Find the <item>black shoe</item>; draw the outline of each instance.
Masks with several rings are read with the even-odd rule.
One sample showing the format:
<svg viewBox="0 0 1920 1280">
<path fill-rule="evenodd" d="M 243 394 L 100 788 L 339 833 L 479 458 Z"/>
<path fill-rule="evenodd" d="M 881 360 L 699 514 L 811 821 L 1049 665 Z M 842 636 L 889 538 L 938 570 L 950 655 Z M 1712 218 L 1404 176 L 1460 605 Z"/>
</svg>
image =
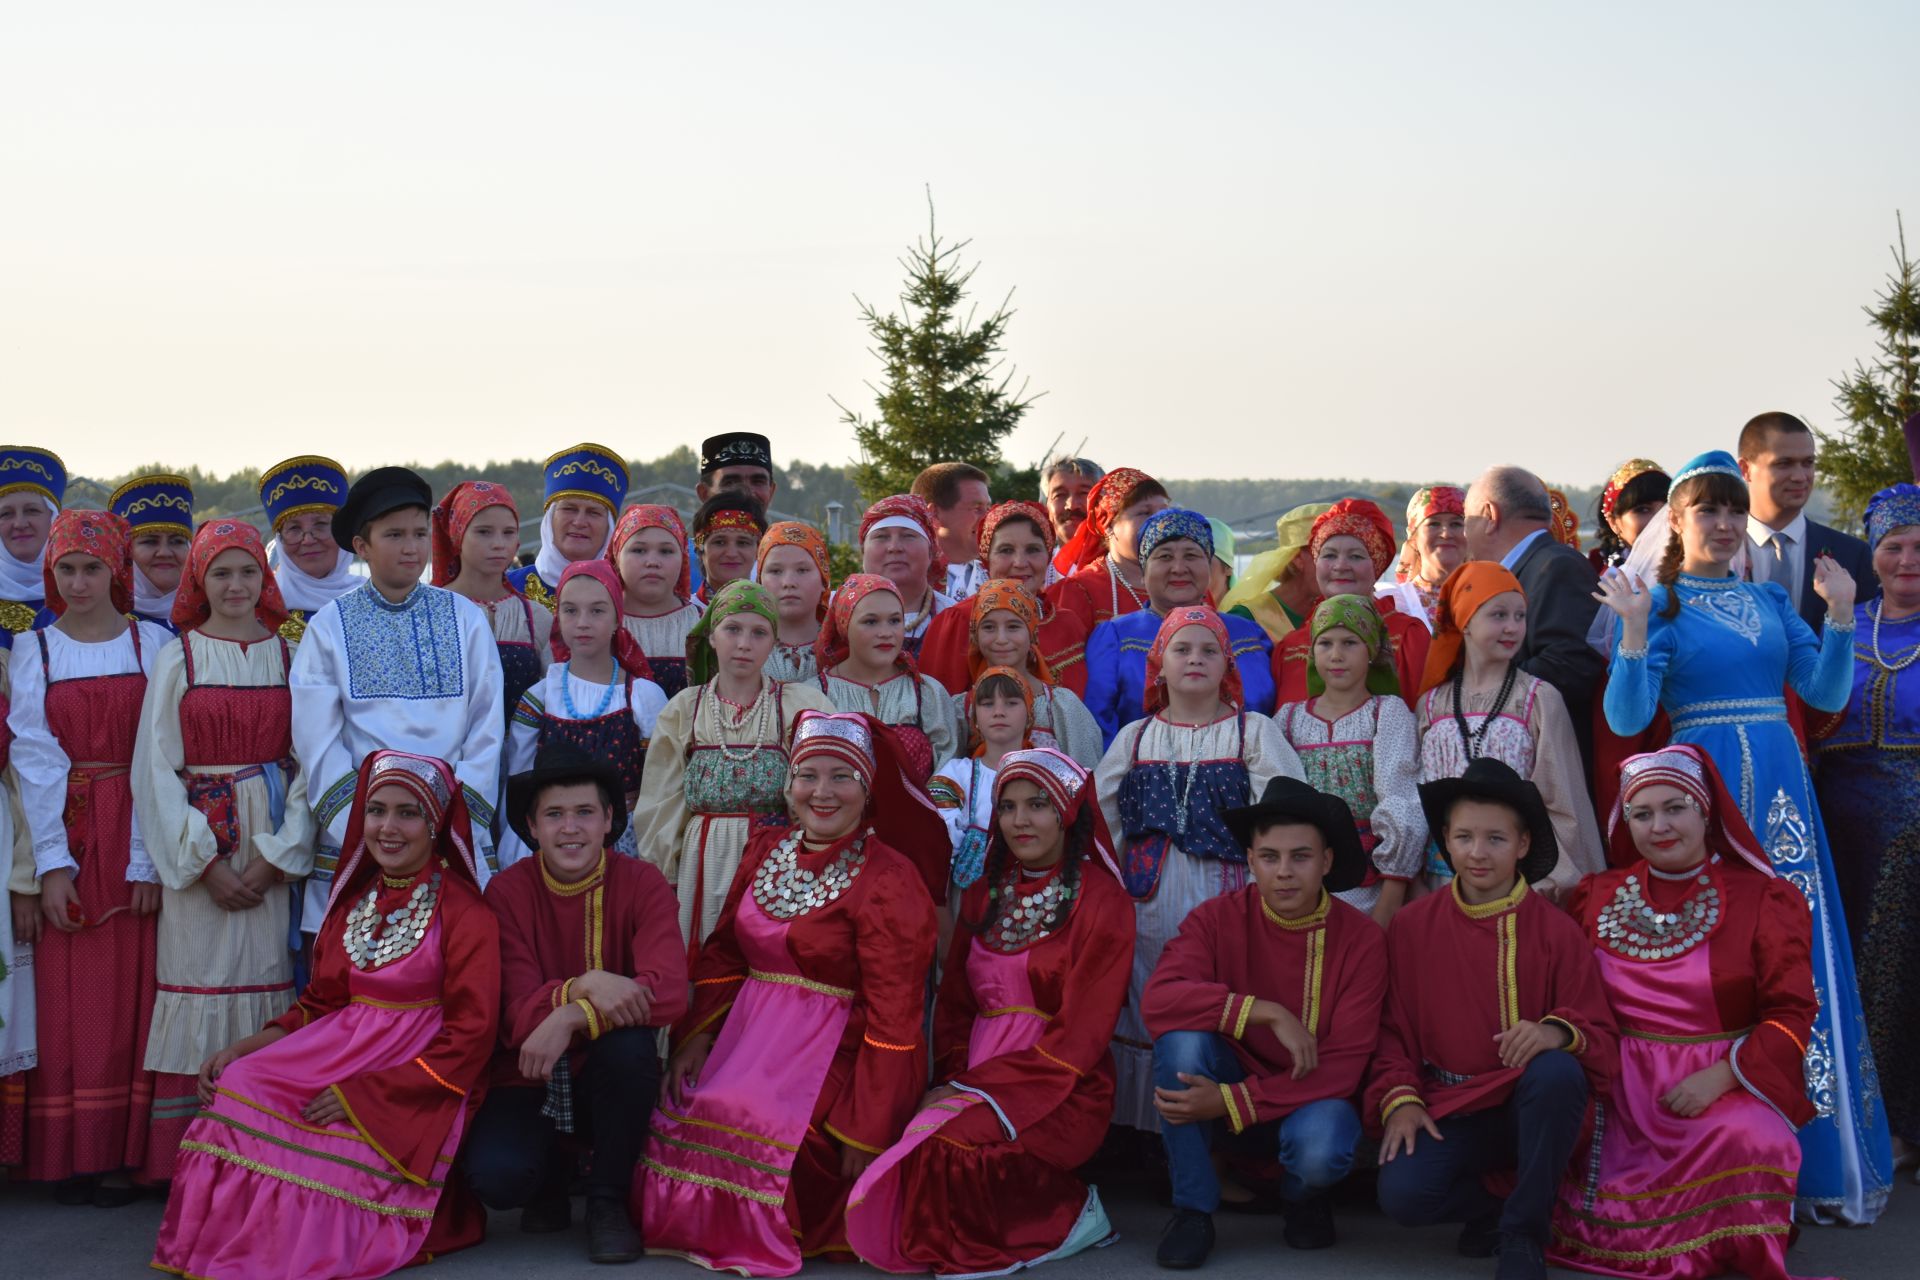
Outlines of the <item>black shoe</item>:
<svg viewBox="0 0 1920 1280">
<path fill-rule="evenodd" d="M 1323 1193 L 1298 1202 L 1289 1202 L 1284 1205 L 1285 1219 L 1283 1239 L 1288 1246 L 1297 1250 L 1312 1250 L 1328 1248 L 1337 1242 L 1330 1199 Z"/>
<path fill-rule="evenodd" d="M 588 1200 L 586 1216 L 589 1260 L 594 1263 L 630 1263 L 639 1259 L 643 1250 L 641 1234 L 633 1223 L 628 1207 L 624 1202 L 613 1199 L 596 1198 Z"/>
<path fill-rule="evenodd" d="M 1456 1244 L 1457 1251 L 1461 1256 L 1471 1258 L 1491 1258 L 1498 1252 L 1500 1241 L 1498 1212 L 1466 1223 L 1461 1229 Z"/>
<path fill-rule="evenodd" d="M 89 1205 L 93 1203 L 93 1196 L 96 1179 L 88 1176 L 81 1176 L 62 1180 L 56 1183 L 53 1189 L 53 1198 L 56 1204 L 67 1206 Z"/>
<path fill-rule="evenodd" d="M 549 1193 L 526 1205 L 521 1211 L 520 1230 L 528 1234 L 549 1234 L 567 1231 L 571 1225 L 571 1202 L 564 1193 L 554 1194 Z"/>
<path fill-rule="evenodd" d="M 126 1207 L 139 1198 L 139 1190 L 132 1185 L 116 1186 L 102 1182 L 94 1185 L 89 1202 L 96 1207 L 112 1209 Z"/>
<path fill-rule="evenodd" d="M 1495 1274 L 1496 1280 L 1546 1280 L 1547 1270 L 1540 1246 L 1530 1237 L 1513 1234 L 1506 1234 L 1501 1237 Z"/>
<path fill-rule="evenodd" d="M 1205 1263 L 1215 1243 L 1215 1230 L 1211 1214 L 1196 1210 L 1175 1207 L 1173 1216 L 1164 1232 L 1157 1251 L 1157 1262 L 1164 1269 L 1196 1269 Z"/>
</svg>

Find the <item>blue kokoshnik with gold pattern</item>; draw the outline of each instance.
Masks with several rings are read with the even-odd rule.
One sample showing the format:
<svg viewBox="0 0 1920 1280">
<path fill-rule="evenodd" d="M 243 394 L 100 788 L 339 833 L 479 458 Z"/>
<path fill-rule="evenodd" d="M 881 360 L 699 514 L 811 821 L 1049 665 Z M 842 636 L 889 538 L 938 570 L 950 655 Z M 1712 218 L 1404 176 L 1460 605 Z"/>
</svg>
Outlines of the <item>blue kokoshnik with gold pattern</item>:
<svg viewBox="0 0 1920 1280">
<path fill-rule="evenodd" d="M 584 498 L 601 502 L 617 515 L 629 487 L 629 476 L 626 464 L 616 452 L 604 446 L 588 443 L 574 446 L 553 455 L 546 461 L 543 509 L 566 498 Z"/>
<path fill-rule="evenodd" d="M 344 503 L 349 487 L 345 470 L 338 462 L 321 456 L 307 455 L 284 460 L 263 472 L 259 484 L 259 495 L 269 526 L 276 531 L 286 519 L 299 515 L 314 513 L 332 514 Z"/>
<path fill-rule="evenodd" d="M 109 498 L 109 509 L 126 521 L 133 537 L 156 532 L 175 532 L 190 537 L 193 530 L 193 491 L 189 480 L 177 475 L 157 474 L 137 477 L 118 488 Z"/>
</svg>

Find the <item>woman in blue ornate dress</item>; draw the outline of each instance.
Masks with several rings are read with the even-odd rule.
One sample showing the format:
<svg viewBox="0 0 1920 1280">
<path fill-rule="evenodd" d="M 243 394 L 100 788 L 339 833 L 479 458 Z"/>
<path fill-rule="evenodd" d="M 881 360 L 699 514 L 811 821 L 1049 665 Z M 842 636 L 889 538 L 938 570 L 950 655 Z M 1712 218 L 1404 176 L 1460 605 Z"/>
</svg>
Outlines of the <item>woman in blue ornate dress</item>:
<svg viewBox="0 0 1920 1280">
<path fill-rule="evenodd" d="M 1615 734 L 1636 735 L 1664 708 L 1672 719 L 1673 741 L 1703 748 L 1732 783 L 1742 811 L 1778 872 L 1805 895 L 1812 912 L 1814 979 L 1821 1006 L 1805 1053 L 1806 1079 L 1816 1117 L 1799 1132 L 1803 1157 L 1796 1208 L 1803 1220 L 1870 1224 L 1885 1205 L 1892 1179 L 1888 1126 L 1865 1024 L 1833 862 L 1798 740 L 1790 724 L 1782 691 L 1789 686 L 1815 711 L 1835 712 L 1846 705 L 1853 663 L 1854 583 L 1847 573 L 1825 555 L 1815 564 L 1814 589 L 1830 606 L 1823 641 L 1801 620 L 1781 585 L 1744 582 L 1735 562 L 1746 542 L 1747 490 L 1733 457 L 1717 451 L 1695 459 L 1675 474 L 1669 506 L 1641 536 L 1666 549 L 1651 588 L 1632 572 L 1605 577 L 1598 595 L 1621 619 L 1604 698 L 1605 717 Z"/>
</svg>

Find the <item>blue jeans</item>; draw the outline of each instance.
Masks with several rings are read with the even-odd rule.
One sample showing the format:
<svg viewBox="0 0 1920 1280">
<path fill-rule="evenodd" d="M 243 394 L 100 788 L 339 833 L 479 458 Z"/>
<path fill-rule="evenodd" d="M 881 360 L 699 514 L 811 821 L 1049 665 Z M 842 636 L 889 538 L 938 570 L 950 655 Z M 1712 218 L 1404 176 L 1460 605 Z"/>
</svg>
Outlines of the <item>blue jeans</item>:
<svg viewBox="0 0 1920 1280">
<path fill-rule="evenodd" d="M 1305 1200 L 1337 1184 L 1350 1169 L 1362 1127 L 1351 1103 L 1343 1099 L 1326 1099 L 1305 1104 L 1277 1121 L 1277 1157 L 1284 1169 L 1281 1197 L 1290 1204 Z M 1215 1121 L 1169 1124 L 1162 1120 L 1161 1134 L 1168 1158 L 1175 1207 L 1212 1213 L 1219 1207 L 1220 1187 L 1210 1156 L 1218 1125 Z M 1155 1084 L 1166 1089 L 1187 1088 L 1178 1078 L 1181 1072 L 1224 1084 L 1241 1082 L 1247 1075 L 1226 1038 L 1210 1032 L 1175 1031 L 1156 1039 L 1153 1051 Z M 1257 1133 L 1275 1128 L 1270 1122 L 1253 1126 L 1246 1132 Z"/>
</svg>

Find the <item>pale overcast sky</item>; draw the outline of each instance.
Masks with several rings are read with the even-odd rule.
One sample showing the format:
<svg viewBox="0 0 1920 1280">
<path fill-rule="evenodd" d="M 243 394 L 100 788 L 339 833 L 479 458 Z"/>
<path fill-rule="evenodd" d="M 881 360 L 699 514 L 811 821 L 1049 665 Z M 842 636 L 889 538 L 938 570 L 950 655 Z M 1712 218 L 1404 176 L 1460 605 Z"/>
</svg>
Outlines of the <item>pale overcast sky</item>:
<svg viewBox="0 0 1920 1280">
<path fill-rule="evenodd" d="M 1178 477 L 1245 475 L 1462 478 L 1492 460 L 1524 462 L 1559 480 L 1598 483 L 1617 459 L 1644 452 L 1673 465 L 1776 406 L 1832 425 L 1830 379 L 1872 349 L 1860 310 L 1884 277 L 1898 207 L 1920 228 L 1920 7 L 1911 3 L 901 4 L 343 2 L 303 4 L 9 0 L 0 11 L 0 439 L 46 443 L 84 475 L 155 461 L 228 470 L 308 451 L 373 462 L 538 455 L 585 437 L 648 457 L 723 429 L 765 430 L 782 458 L 834 461 L 851 447 L 829 395 L 865 404 L 874 367 L 851 295 L 892 302 L 899 250 L 923 228 L 929 183 L 945 229 L 971 240 L 984 305 L 1017 286 L 1009 356 L 1045 396 L 1008 449 L 1026 461 L 1059 435 L 1099 459 Z"/>
</svg>

